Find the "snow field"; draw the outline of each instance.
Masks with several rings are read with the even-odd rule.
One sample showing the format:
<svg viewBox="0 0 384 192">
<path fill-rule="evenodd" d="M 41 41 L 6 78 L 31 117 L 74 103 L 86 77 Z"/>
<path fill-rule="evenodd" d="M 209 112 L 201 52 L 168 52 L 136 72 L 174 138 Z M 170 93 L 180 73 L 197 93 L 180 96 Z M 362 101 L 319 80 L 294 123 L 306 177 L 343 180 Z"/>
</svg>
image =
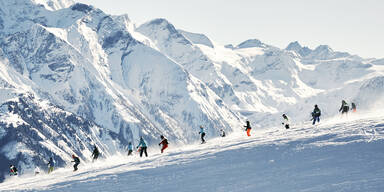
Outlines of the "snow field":
<svg viewBox="0 0 384 192">
<path fill-rule="evenodd" d="M 94 163 L 80 164 L 78 172 L 72 172 L 72 167 L 60 168 L 49 175 L 45 174 L 35 176 L 31 173 L 8 179 L 0 185 L 0 190 L 9 191 L 381 191 L 384 186 L 384 167 L 381 163 L 384 159 L 383 147 L 384 141 L 384 116 L 375 117 L 368 113 L 366 117 L 345 119 L 334 118 L 326 120 L 313 127 L 309 122 L 286 131 L 282 126 L 266 129 L 253 129 L 250 137 L 246 137 L 245 132 L 235 132 L 224 138 L 211 139 L 205 144 L 195 144 L 175 147 L 171 144 L 164 154 L 160 154 L 160 149 L 156 147 L 150 147 L 148 158 L 140 158 L 137 153 L 129 157 L 124 154 L 116 155 Z"/>
</svg>

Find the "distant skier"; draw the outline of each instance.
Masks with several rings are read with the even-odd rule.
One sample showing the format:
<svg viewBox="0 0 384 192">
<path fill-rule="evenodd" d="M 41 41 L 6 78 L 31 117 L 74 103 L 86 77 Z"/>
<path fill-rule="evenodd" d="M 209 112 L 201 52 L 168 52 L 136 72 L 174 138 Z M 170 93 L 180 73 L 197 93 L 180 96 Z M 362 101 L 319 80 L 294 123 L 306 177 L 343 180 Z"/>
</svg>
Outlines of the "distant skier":
<svg viewBox="0 0 384 192">
<path fill-rule="evenodd" d="M 250 133 L 252 128 L 251 129 L 250 123 L 247 119 L 246 124 L 247 125 L 243 127 L 245 127 L 245 131 L 246 131 L 248 136 L 252 136 L 251 135 Z"/>
<path fill-rule="evenodd" d="M 204 144 L 206 142 L 204 138 L 206 134 L 205 134 L 203 126 L 200 126 L 200 129 L 199 134 L 201 134 L 201 144 Z"/>
<path fill-rule="evenodd" d="M 225 137 L 226 135 L 225 131 L 222 129 L 220 131 L 220 135 L 221 137 Z"/>
<path fill-rule="evenodd" d="M 283 124 L 286 129 L 289 129 L 290 128 L 289 124 L 289 120 L 287 116 L 285 115 L 287 114 L 283 114 L 282 116 L 284 120 L 282 124 Z"/>
<path fill-rule="evenodd" d="M 321 111 L 318 107 L 318 105 L 313 106 L 315 107 L 312 113 L 313 125 L 315 125 L 316 120 L 319 124 L 321 113 Z"/>
<path fill-rule="evenodd" d="M 161 152 L 162 154 L 166 148 L 167 148 L 169 143 L 168 142 L 166 138 L 162 135 L 159 137 L 163 140 L 159 143 L 159 146 L 162 145 Z"/>
<path fill-rule="evenodd" d="M 40 174 L 40 169 L 37 165 L 34 170 L 34 172 L 35 176 L 39 174 Z"/>
<path fill-rule="evenodd" d="M 145 154 L 145 156 L 148 157 L 147 150 L 147 146 L 143 138 L 144 137 L 140 137 L 139 145 L 136 147 L 139 148 L 140 146 L 140 156 L 141 158 L 144 152 Z"/>
<path fill-rule="evenodd" d="M 93 157 L 92 162 L 93 162 L 98 159 L 98 158 L 100 154 L 100 153 L 96 145 L 94 145 L 94 149 L 92 155 L 92 159 Z"/>
<path fill-rule="evenodd" d="M 129 142 L 128 145 L 128 156 L 132 155 L 133 150 L 133 146 L 131 142 Z"/>
<path fill-rule="evenodd" d="M 347 114 L 349 110 L 349 107 L 345 100 L 342 100 L 342 104 L 339 110 L 340 113 L 341 111 L 343 115 L 344 113 Z"/>
<path fill-rule="evenodd" d="M 18 170 L 17 169 L 14 165 L 10 165 L 10 176 L 14 176 L 18 175 Z"/>
<path fill-rule="evenodd" d="M 80 164 L 80 160 L 79 157 L 78 157 L 73 154 L 72 156 L 73 160 L 74 161 L 70 161 L 75 163 L 73 167 L 74 167 L 74 171 L 77 171 L 78 169 L 78 165 Z"/>
<path fill-rule="evenodd" d="M 50 157 L 49 161 L 47 165 L 48 165 L 48 173 L 49 175 L 52 171 L 53 173 L 55 163 L 54 162 L 52 157 Z"/>
<path fill-rule="evenodd" d="M 351 109 L 354 113 L 355 112 L 357 111 L 356 106 L 356 105 L 353 101 L 351 104 Z"/>
</svg>

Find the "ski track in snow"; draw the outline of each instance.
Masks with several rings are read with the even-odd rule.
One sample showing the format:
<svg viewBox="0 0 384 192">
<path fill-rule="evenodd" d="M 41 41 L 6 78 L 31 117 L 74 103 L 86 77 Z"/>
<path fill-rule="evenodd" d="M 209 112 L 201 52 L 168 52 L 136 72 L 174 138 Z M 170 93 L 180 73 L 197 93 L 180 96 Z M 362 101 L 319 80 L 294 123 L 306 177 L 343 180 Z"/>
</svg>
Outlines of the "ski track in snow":
<svg viewBox="0 0 384 192">
<path fill-rule="evenodd" d="M 314 126 L 309 124 L 293 125 L 291 130 L 286 130 L 281 127 L 259 130 L 253 130 L 250 137 L 246 137 L 245 132 L 235 132 L 224 138 L 208 139 L 207 144 L 195 144 L 172 148 L 172 142 L 164 154 L 159 154 L 159 150 L 155 152 L 153 146 L 148 158 L 140 158 L 137 153 L 129 157 L 122 155 L 116 156 L 90 164 L 80 164 L 78 172 L 72 172 L 72 167 L 56 169 L 51 175 L 43 174 L 36 176 L 25 174 L 18 177 L 9 178 L 0 184 L 0 191 L 349 191 L 381 191 L 384 187 L 384 155 L 383 151 L 384 137 L 384 116 L 372 118 L 331 119 Z"/>
</svg>

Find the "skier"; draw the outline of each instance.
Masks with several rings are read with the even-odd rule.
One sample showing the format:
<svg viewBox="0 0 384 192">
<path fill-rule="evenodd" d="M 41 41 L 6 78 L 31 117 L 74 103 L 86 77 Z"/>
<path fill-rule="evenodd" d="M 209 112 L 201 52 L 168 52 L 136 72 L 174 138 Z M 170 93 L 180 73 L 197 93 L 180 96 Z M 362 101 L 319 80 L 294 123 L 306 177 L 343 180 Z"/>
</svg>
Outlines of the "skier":
<svg viewBox="0 0 384 192">
<path fill-rule="evenodd" d="M 74 167 L 74 171 L 77 171 L 78 170 L 77 166 L 80 164 L 80 160 L 79 157 L 78 157 L 73 154 L 72 156 L 73 160 L 74 161 L 70 161 L 75 163 L 73 167 Z"/>
<path fill-rule="evenodd" d="M 48 173 L 49 175 L 52 171 L 53 173 L 54 166 L 54 162 L 52 157 L 50 157 L 49 161 L 47 165 L 48 165 Z"/>
<path fill-rule="evenodd" d="M 349 107 L 345 100 L 342 100 L 342 104 L 339 110 L 340 113 L 341 111 L 343 115 L 344 113 L 347 114 L 349 110 Z"/>
<path fill-rule="evenodd" d="M 35 176 L 39 174 L 40 174 L 40 169 L 37 165 L 34 170 L 34 172 Z"/>
<path fill-rule="evenodd" d="M 169 143 L 168 142 L 166 138 L 162 135 L 159 137 L 163 140 L 159 143 L 159 146 L 162 145 L 161 152 L 162 154 L 166 148 L 167 148 Z"/>
<path fill-rule="evenodd" d="M 92 161 L 93 162 L 99 158 L 97 157 L 101 154 L 100 153 L 96 145 L 94 145 L 94 149 L 92 155 L 93 158 Z"/>
<path fill-rule="evenodd" d="M 252 136 L 250 135 L 251 129 L 250 123 L 247 119 L 246 124 L 247 125 L 243 127 L 245 127 L 245 131 L 246 131 L 248 136 Z"/>
<path fill-rule="evenodd" d="M 18 170 L 17 169 L 14 165 L 10 165 L 10 176 L 14 176 L 18 175 Z"/>
<path fill-rule="evenodd" d="M 225 131 L 222 129 L 220 131 L 220 135 L 221 137 L 225 137 L 226 135 Z"/>
<path fill-rule="evenodd" d="M 130 141 L 128 144 L 128 156 L 132 155 L 133 149 L 132 143 Z"/>
<path fill-rule="evenodd" d="M 205 134 L 203 126 L 201 124 L 200 129 L 199 135 L 200 133 L 201 135 L 201 144 L 204 144 L 206 142 L 204 138 L 206 134 Z"/>
<path fill-rule="evenodd" d="M 283 114 L 282 116 L 284 120 L 284 122 L 282 124 L 286 127 L 284 128 L 289 129 L 290 128 L 289 124 L 289 120 L 287 116 L 285 115 L 287 114 Z"/>
<path fill-rule="evenodd" d="M 143 138 L 144 137 L 140 137 L 139 145 L 136 147 L 139 148 L 140 146 L 140 157 L 142 157 L 144 151 L 146 157 L 148 157 L 147 150 L 147 146 Z"/>
<path fill-rule="evenodd" d="M 354 112 L 356 112 L 356 105 L 353 101 L 351 104 L 351 110 Z"/>
<path fill-rule="evenodd" d="M 315 125 L 315 122 L 318 121 L 318 122 L 320 121 L 321 111 L 318 107 L 318 105 L 313 106 L 315 107 L 312 113 L 313 125 Z"/>
</svg>

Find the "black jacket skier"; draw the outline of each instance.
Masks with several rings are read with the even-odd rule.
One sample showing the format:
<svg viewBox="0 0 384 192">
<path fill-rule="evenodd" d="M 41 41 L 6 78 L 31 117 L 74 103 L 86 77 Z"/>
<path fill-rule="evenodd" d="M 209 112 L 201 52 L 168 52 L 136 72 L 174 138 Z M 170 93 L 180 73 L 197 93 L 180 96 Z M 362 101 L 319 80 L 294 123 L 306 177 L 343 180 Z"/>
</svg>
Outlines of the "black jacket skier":
<svg viewBox="0 0 384 192">
<path fill-rule="evenodd" d="M 315 107 L 312 113 L 313 125 L 314 125 L 317 120 L 319 123 L 320 119 L 319 117 L 321 116 L 321 111 L 318 107 L 318 105 L 313 106 Z"/>
<path fill-rule="evenodd" d="M 225 137 L 226 135 L 225 131 L 222 129 L 220 131 L 220 135 L 221 137 Z"/>
<path fill-rule="evenodd" d="M 339 112 L 342 112 L 342 114 L 346 113 L 347 114 L 349 110 L 349 107 L 345 100 L 342 100 L 342 104 L 339 110 Z"/>
<path fill-rule="evenodd" d="M 289 126 L 289 121 L 288 117 L 284 114 L 282 116 L 284 120 L 284 122 L 282 123 L 286 129 L 287 129 L 291 128 Z"/>
<path fill-rule="evenodd" d="M 100 155 L 100 153 L 96 145 L 94 145 L 94 149 L 92 154 L 93 160 L 91 161 L 97 160 L 99 155 Z"/>
<path fill-rule="evenodd" d="M 18 170 L 17 169 L 14 165 L 10 165 L 10 176 L 14 176 L 18 175 Z"/>
<path fill-rule="evenodd" d="M 80 160 L 79 157 L 78 157 L 73 154 L 72 156 L 73 160 L 72 162 L 75 162 L 74 166 L 72 167 L 74 167 L 74 171 L 77 171 L 78 170 L 77 166 L 80 164 Z"/>
</svg>

